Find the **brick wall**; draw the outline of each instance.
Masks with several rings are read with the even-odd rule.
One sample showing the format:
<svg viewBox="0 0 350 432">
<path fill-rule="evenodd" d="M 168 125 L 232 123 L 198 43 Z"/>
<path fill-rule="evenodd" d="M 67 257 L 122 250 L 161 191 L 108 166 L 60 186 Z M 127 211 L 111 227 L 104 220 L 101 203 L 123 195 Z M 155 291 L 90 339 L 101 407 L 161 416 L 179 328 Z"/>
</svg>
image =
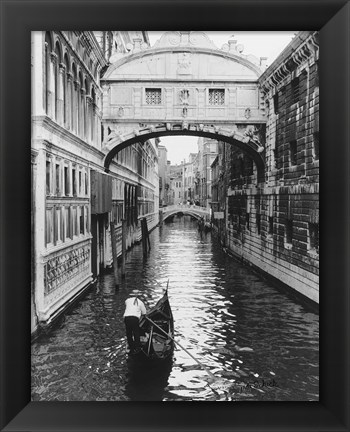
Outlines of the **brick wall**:
<svg viewBox="0 0 350 432">
<path fill-rule="evenodd" d="M 225 174 L 228 187 L 226 207 L 226 228 L 223 241 L 231 252 L 318 303 L 319 247 L 319 152 L 318 148 L 319 130 L 318 49 L 308 41 L 309 37 L 315 43 L 315 33 L 302 31 L 302 39 L 293 40 L 289 47 L 290 55 L 274 62 L 261 78 L 260 84 L 264 90 L 267 119 L 266 130 L 266 141 L 264 154 L 266 165 L 265 182 L 256 184 L 255 165 L 252 172 L 248 157 L 234 147 L 227 151 L 227 157 Z"/>
</svg>

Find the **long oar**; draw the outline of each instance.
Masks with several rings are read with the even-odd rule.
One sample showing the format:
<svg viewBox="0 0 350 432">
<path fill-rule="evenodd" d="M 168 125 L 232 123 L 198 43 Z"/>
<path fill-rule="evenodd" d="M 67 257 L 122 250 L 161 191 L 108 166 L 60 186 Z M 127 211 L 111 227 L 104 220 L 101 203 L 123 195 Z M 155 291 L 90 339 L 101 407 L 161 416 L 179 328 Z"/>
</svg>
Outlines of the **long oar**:
<svg viewBox="0 0 350 432">
<path fill-rule="evenodd" d="M 179 343 L 171 336 L 167 333 L 160 327 L 154 322 L 149 318 L 146 316 L 144 317 L 153 325 L 157 328 L 168 337 L 170 337 L 176 345 L 177 345 L 181 348 L 197 363 L 204 369 L 213 380 L 217 379 L 208 368 L 197 359 L 184 347 Z"/>
</svg>

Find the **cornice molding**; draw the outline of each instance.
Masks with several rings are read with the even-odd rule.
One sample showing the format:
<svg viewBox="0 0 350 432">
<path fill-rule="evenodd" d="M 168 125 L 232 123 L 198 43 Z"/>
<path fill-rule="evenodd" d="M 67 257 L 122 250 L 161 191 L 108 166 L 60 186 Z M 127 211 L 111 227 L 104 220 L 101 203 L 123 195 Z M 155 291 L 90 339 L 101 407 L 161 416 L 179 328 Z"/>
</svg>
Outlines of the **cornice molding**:
<svg viewBox="0 0 350 432">
<path fill-rule="evenodd" d="M 283 82 L 284 79 L 293 73 L 293 71 L 313 57 L 317 60 L 318 59 L 319 47 L 318 32 L 308 32 L 304 31 L 299 33 L 291 42 L 281 54 L 267 69 L 261 76 L 259 79 L 259 83 L 260 87 L 265 94 L 270 92 Z"/>
</svg>

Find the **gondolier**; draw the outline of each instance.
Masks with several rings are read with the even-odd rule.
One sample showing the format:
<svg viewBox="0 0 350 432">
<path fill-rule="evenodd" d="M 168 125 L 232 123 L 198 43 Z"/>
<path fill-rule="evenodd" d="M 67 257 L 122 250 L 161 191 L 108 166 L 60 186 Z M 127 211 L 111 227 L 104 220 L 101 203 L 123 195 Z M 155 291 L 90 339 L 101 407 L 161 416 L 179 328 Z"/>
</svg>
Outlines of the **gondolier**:
<svg viewBox="0 0 350 432">
<path fill-rule="evenodd" d="M 140 341 L 140 329 L 139 325 L 141 316 L 146 314 L 146 308 L 143 302 L 136 295 L 135 297 L 131 297 L 126 300 L 125 303 L 126 308 L 124 314 L 124 321 L 126 330 L 126 334 L 129 348 L 131 352 L 135 353 L 139 352 L 141 348 Z"/>
</svg>

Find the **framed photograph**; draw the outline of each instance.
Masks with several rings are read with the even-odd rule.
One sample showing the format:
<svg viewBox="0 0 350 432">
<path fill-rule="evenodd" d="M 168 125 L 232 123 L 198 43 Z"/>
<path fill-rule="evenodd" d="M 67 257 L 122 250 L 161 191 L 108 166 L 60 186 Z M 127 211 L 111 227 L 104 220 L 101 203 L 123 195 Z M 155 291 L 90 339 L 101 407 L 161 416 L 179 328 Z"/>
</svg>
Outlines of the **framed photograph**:
<svg viewBox="0 0 350 432">
<path fill-rule="evenodd" d="M 1 50 L 1 134 L 2 138 L 1 177 L 1 397 L 0 426 L 3 431 L 37 430 L 144 431 L 304 430 L 349 431 L 349 195 L 349 1 L 299 2 L 282 1 L 184 2 L 127 1 L 17 2 L 3 0 Z M 187 217 L 200 245 L 193 253 L 183 236 L 155 240 L 147 233 L 175 218 Z M 271 33 L 280 46 L 268 66 L 259 52 L 260 37 L 245 52 L 239 36 L 249 32 L 257 34 Z M 199 150 L 170 164 L 162 155 L 170 152 L 165 138 L 170 130 L 175 138 L 194 137 Z M 159 250 L 151 277 L 160 281 L 150 297 L 137 287 L 144 274 L 141 266 L 155 244 Z M 140 256 L 132 256 L 133 264 L 124 263 L 127 247 L 139 242 Z M 216 259 L 225 261 L 224 254 L 236 258 L 237 267 L 221 264 L 203 274 Z M 212 259 L 211 243 L 204 237 L 212 230 L 222 250 Z M 246 259 L 245 243 L 258 247 L 261 259 Z M 143 181 L 126 180 L 128 160 Z M 178 253 L 170 257 L 166 241 L 177 242 Z M 210 172 L 210 193 L 205 178 L 195 179 L 200 170 Z M 181 282 L 188 285 L 191 272 L 192 297 L 181 291 Z M 196 279 L 205 281 L 208 291 L 196 291 Z M 187 300 L 197 306 L 178 313 Z M 139 366 L 143 353 L 152 367 Z M 166 113 L 166 121 L 157 124 L 160 110 Z M 134 273 L 132 284 L 125 274 L 125 268 Z M 290 268 L 284 270 L 281 263 L 287 255 Z M 156 48 L 150 62 L 146 61 L 149 49 Z M 177 362 L 166 362 L 176 349 Z M 235 291 L 225 290 L 225 283 L 235 285 Z M 210 321 L 210 331 L 198 332 Z M 81 287 L 94 285 L 88 295 Z M 116 288 L 123 301 L 115 302 Z M 105 279 L 100 268 L 110 268 Z M 141 157 L 129 155 L 131 147 Z M 176 338 L 176 330 L 188 339 Z M 178 292 L 171 300 L 171 288 Z M 170 276 L 177 277 L 174 288 Z M 286 310 L 290 318 L 280 318 Z M 207 348 L 195 349 L 201 343 Z"/>
</svg>

